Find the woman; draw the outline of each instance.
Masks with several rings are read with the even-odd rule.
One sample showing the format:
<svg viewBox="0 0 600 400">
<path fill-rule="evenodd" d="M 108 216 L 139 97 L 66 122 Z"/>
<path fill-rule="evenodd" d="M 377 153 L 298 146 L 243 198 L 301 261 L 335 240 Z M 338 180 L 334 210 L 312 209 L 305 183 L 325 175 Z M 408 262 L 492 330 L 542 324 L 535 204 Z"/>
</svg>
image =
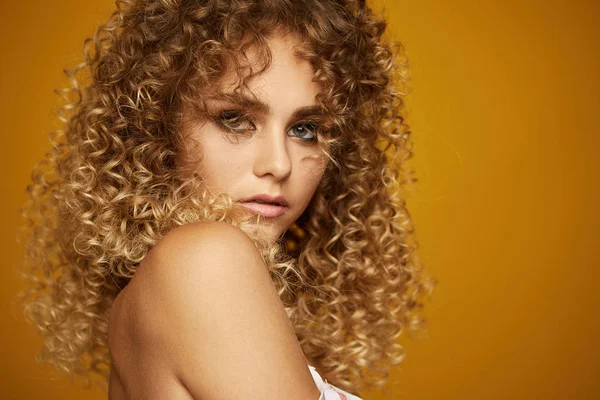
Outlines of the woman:
<svg viewBox="0 0 600 400">
<path fill-rule="evenodd" d="M 420 297 L 430 291 L 433 283 L 424 277 L 416 258 L 410 217 L 399 192 L 405 180 L 402 162 L 410 155 L 409 131 L 400 113 L 405 69 L 381 38 L 386 22 L 373 17 L 369 7 L 353 0 L 234 0 L 144 0 L 117 2 L 118 8 L 86 43 L 85 61 L 70 72 L 75 98 L 60 111 L 67 128 L 53 136 L 53 152 L 36 169 L 29 190 L 31 197 L 23 212 L 29 227 L 25 241 L 31 290 L 23 295 L 27 314 L 46 338 L 42 359 L 67 372 L 88 377 L 99 373 L 111 399 L 177 399 L 284 398 L 290 399 L 351 398 L 363 387 L 384 387 L 390 367 L 400 363 L 405 354 L 396 340 L 404 328 L 420 328 Z M 89 71 L 86 86 L 79 86 L 77 75 Z"/>
</svg>

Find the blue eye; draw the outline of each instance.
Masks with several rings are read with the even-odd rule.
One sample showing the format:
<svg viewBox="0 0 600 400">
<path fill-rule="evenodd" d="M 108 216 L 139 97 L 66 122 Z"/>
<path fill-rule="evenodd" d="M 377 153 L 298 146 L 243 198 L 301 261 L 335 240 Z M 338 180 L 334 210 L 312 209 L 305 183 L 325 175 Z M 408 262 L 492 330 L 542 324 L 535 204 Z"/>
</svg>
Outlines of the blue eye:
<svg viewBox="0 0 600 400">
<path fill-rule="evenodd" d="M 288 131 L 288 136 L 294 136 L 306 141 L 311 142 L 316 141 L 316 137 L 317 125 L 311 122 L 303 122 L 294 126 Z M 289 132 L 292 132 L 291 135 Z"/>
</svg>

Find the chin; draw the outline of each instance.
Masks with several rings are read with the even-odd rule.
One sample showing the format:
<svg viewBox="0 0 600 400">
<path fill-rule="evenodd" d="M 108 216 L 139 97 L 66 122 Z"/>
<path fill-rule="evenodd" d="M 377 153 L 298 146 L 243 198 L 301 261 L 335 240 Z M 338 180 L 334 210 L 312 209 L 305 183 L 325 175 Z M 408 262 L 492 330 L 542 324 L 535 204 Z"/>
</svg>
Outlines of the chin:
<svg viewBox="0 0 600 400">
<path fill-rule="evenodd" d="M 254 225 L 255 232 L 257 232 L 262 239 L 266 240 L 269 245 L 271 245 L 281 238 L 285 232 L 279 224 L 271 223 L 264 221 L 261 222 Z"/>
<path fill-rule="evenodd" d="M 273 227 L 271 228 L 266 228 L 264 231 L 264 236 L 270 245 L 274 243 L 281 238 L 284 232 L 278 227 Z"/>
</svg>

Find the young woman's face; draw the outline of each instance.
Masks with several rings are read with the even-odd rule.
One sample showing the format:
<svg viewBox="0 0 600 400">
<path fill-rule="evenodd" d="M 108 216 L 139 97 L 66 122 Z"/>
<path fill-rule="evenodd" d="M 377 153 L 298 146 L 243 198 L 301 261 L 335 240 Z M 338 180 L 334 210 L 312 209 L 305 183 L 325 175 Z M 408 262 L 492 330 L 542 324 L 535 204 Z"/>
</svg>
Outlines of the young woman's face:
<svg viewBox="0 0 600 400">
<path fill-rule="evenodd" d="M 277 36 L 268 41 L 272 54 L 272 64 L 263 74 L 253 77 L 248 83 L 248 90 L 257 97 L 258 103 L 242 90 L 242 96 L 224 98 L 223 94 L 231 94 L 237 82 L 233 74 L 226 76 L 218 95 L 207 100 L 207 106 L 210 117 L 200 123 L 190 124 L 186 129 L 188 143 L 198 142 L 204 158 L 191 166 L 201 174 L 209 188 L 216 193 L 225 192 L 241 203 L 252 213 L 260 213 L 264 218 L 260 228 L 271 242 L 279 238 L 307 207 L 324 173 L 326 160 L 316 141 L 314 133 L 316 126 L 309 118 L 319 115 L 315 97 L 319 91 L 318 85 L 312 81 L 313 75 L 311 65 L 293 54 L 293 47 L 297 42 L 291 37 Z"/>
</svg>

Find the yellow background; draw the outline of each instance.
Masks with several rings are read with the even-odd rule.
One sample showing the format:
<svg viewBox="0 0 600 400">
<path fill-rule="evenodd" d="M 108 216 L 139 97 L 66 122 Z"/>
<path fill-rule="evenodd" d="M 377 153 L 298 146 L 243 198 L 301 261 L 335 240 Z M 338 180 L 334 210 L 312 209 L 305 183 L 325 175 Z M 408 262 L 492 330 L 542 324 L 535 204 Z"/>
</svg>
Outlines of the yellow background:
<svg viewBox="0 0 600 400">
<path fill-rule="evenodd" d="M 419 182 L 410 188 L 409 207 L 414 215 L 423 261 L 439 282 L 427 310 L 430 334 L 422 340 L 403 338 L 408 354 L 403 365 L 392 373 L 387 399 L 600 399 L 599 257 L 597 231 L 600 226 L 597 209 L 600 133 L 597 124 L 599 100 L 599 28 L 600 4 L 596 1 L 404 1 L 387 0 L 386 4 L 391 34 L 406 45 L 412 65 L 413 90 L 408 102 L 415 143 L 414 165 Z M 5 272 L 0 283 L 1 342 L 0 375 L 1 398 L 15 399 L 100 399 L 104 396 L 72 387 L 68 381 L 33 362 L 42 340 L 24 323 L 12 301 L 19 283 L 14 272 L 18 257 L 15 241 L 18 207 L 24 200 L 29 171 L 48 149 L 47 133 L 59 126 L 51 111 L 61 103 L 52 89 L 68 85 L 61 70 L 80 61 L 83 40 L 114 8 L 113 0 L 4 1 L 0 18 L 2 142 L 2 267 Z M 381 395 L 362 394 L 365 399 L 383 399 Z"/>
</svg>

